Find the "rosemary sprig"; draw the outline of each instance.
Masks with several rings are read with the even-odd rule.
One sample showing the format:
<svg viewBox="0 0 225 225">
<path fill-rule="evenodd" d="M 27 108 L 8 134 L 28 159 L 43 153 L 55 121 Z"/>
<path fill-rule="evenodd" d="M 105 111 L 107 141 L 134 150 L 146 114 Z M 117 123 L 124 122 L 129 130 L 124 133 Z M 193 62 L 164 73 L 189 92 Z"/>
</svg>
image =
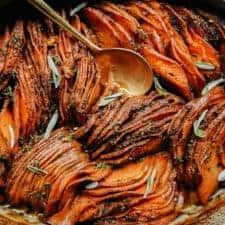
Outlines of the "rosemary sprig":
<svg viewBox="0 0 225 225">
<path fill-rule="evenodd" d="M 76 6 L 73 10 L 70 11 L 70 16 L 74 16 L 76 14 L 80 11 L 87 6 L 88 2 L 84 1 L 82 2 Z"/>
<path fill-rule="evenodd" d="M 116 93 L 112 95 L 104 97 L 101 99 L 98 105 L 99 107 L 103 107 L 108 105 L 110 103 L 114 101 L 123 95 L 123 93 L 121 92 L 117 92 L 119 93 Z"/>
<path fill-rule="evenodd" d="M 150 175 L 148 179 L 146 188 L 143 198 L 147 198 L 148 194 L 151 193 L 153 186 L 156 175 L 156 171 L 157 172 L 155 168 L 154 168 Z"/>
<path fill-rule="evenodd" d="M 215 66 L 213 64 L 201 61 L 198 61 L 194 64 L 198 67 L 197 68 L 205 70 L 214 70 L 215 68 Z"/>
<path fill-rule="evenodd" d="M 53 115 L 51 119 L 50 120 L 45 132 L 44 137 L 45 139 L 49 138 L 50 135 L 52 131 L 56 125 L 59 117 L 58 110 L 56 110 Z"/>
<path fill-rule="evenodd" d="M 201 95 L 203 96 L 207 94 L 210 90 L 219 85 L 225 82 L 225 79 L 221 78 L 222 79 L 215 80 L 208 83 L 202 90 Z"/>
<path fill-rule="evenodd" d="M 58 71 L 56 64 L 54 60 L 54 56 L 48 56 L 48 64 L 50 69 L 52 73 L 52 77 L 55 88 L 58 88 L 60 84 L 61 80 L 61 76 Z"/>
<path fill-rule="evenodd" d="M 27 165 L 27 169 L 31 172 L 38 175 L 43 176 L 47 175 L 48 173 L 48 172 L 40 168 L 39 161 L 36 160 Z"/>
</svg>

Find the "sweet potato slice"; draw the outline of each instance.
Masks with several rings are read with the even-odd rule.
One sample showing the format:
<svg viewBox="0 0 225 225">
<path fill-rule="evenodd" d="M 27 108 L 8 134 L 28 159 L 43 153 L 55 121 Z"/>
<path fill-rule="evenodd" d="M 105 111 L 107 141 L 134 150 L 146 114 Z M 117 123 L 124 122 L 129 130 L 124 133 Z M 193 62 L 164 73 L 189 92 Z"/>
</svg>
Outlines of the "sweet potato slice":
<svg viewBox="0 0 225 225">
<path fill-rule="evenodd" d="M 18 139 L 18 135 L 13 118 L 13 115 L 9 108 L 9 105 L 6 101 L 3 107 L 3 108 L 0 113 L 0 130 L 3 136 L 7 142 L 7 144 L 9 148 L 13 148 L 15 145 Z"/>
<path fill-rule="evenodd" d="M 156 151 L 163 141 L 162 136 L 166 131 L 170 122 L 173 118 L 173 117 L 183 104 L 183 101 L 179 98 L 171 94 L 164 96 L 159 96 L 156 92 L 152 92 L 146 96 L 137 96 L 133 98 L 122 97 L 108 105 L 100 111 L 93 114 L 87 122 L 87 124 L 80 128 L 75 132 L 75 136 L 84 143 L 85 147 L 83 148 L 90 152 L 90 158 L 102 161 L 105 161 L 110 164 L 117 165 L 122 164 L 126 162 L 140 157 Z"/>
<path fill-rule="evenodd" d="M 176 87 L 178 92 L 189 100 L 193 98 L 193 96 L 189 87 L 186 75 L 185 73 L 178 63 L 177 63 L 171 59 L 164 56 L 158 53 L 153 49 L 146 47 L 142 47 L 144 48 L 140 49 L 141 53 L 145 56 L 156 73 L 164 80 L 168 82 L 172 86 Z"/>
<path fill-rule="evenodd" d="M 2 73 L 7 75 L 9 73 L 13 71 L 16 67 L 18 63 L 21 56 L 21 54 L 25 41 L 24 32 L 23 21 L 17 21 L 14 27 L 8 44 L 5 61 Z"/>
<path fill-rule="evenodd" d="M 165 218 L 164 222 L 169 220 L 166 216 L 169 214 L 177 214 L 183 205 L 182 196 L 176 190 L 176 185 L 173 181 L 175 178 L 171 163 L 168 157 L 168 155 L 163 153 L 152 157 L 148 157 L 138 164 L 134 163 L 130 163 L 123 168 L 114 170 L 111 175 L 105 178 L 97 184 L 98 186 L 90 190 L 84 190 L 80 196 L 75 197 L 73 202 L 68 202 L 64 209 L 49 219 L 50 224 L 63 224 L 64 221 L 68 224 L 73 224 L 79 221 L 82 222 L 99 219 L 104 221 L 104 218 L 112 218 L 124 220 L 126 218 L 126 222 L 133 221 L 147 222 L 159 221 L 163 218 Z M 142 194 L 145 192 L 147 179 L 146 173 L 154 177 L 151 189 L 145 199 Z M 146 178 L 139 184 L 140 179 L 136 178 Z M 125 182 L 121 177 L 127 176 L 126 177 Z M 132 173 L 129 171 L 135 171 L 136 176 Z M 146 167 L 143 172 L 143 166 Z M 137 167 L 137 171 L 133 169 Z M 111 193 L 113 189 L 115 193 Z"/>
<path fill-rule="evenodd" d="M 216 190 L 218 186 L 218 176 L 222 169 L 218 164 L 219 164 L 219 159 L 217 155 L 217 148 L 210 147 L 212 148 L 208 149 L 206 146 L 204 142 L 202 146 L 200 145 L 203 143 L 199 142 L 201 143 L 197 143 L 196 149 L 194 153 L 196 158 L 194 159 L 197 163 L 199 172 L 201 177 L 201 180 L 197 189 L 198 189 L 198 195 L 200 200 L 202 204 L 206 204 L 208 202 L 209 198 Z M 205 159 L 207 157 L 205 156 L 209 156 L 206 160 L 197 161 L 203 158 Z M 207 143 L 208 147 L 209 146 L 211 144 Z M 196 155 L 199 154 L 198 156 Z"/>
<path fill-rule="evenodd" d="M 36 144 L 32 150 L 20 156 L 13 166 L 15 173 L 12 172 L 7 182 L 7 192 L 11 203 L 16 205 L 25 202 L 29 203 L 37 210 L 44 210 L 47 216 L 51 215 L 59 209 L 57 205 L 58 205 L 62 208 L 67 204 L 65 199 L 75 196 L 74 190 L 82 183 L 86 183 L 89 181 L 98 181 L 108 176 L 112 172 L 109 166 L 103 171 L 97 168 L 95 163 L 91 163 L 89 160 L 88 155 L 82 152 L 79 142 L 67 140 L 67 136 L 71 134 L 68 129 L 59 129 L 53 133 L 49 139 L 45 139 Z"/>
<path fill-rule="evenodd" d="M 8 160 L 6 161 L 10 160 L 11 156 L 11 151 L 8 145 L 7 141 L 3 135 L 2 136 L 2 132 L 0 132 L 0 158 L 3 160 Z"/>
<path fill-rule="evenodd" d="M 187 25 L 183 19 L 170 7 L 169 10 L 177 19 L 180 25 L 182 30 L 182 34 L 188 45 L 189 50 L 195 62 L 200 61 L 207 62 L 212 64 L 216 67 L 215 68 L 219 67 L 219 63 L 218 52 L 207 42 L 200 36 L 195 32 L 193 28 L 187 28 Z"/>
<path fill-rule="evenodd" d="M 6 27 L 6 28 L 3 35 L 1 35 L 0 42 L 0 72 L 2 72 L 3 66 L 4 68 L 6 54 L 7 46 L 8 43 L 10 39 L 10 32 L 8 27 Z"/>
<path fill-rule="evenodd" d="M 89 8 L 86 8 L 84 12 L 85 18 L 87 18 L 91 23 L 91 25 L 96 32 L 98 38 L 104 47 L 118 47 L 119 45 L 119 38 L 118 34 L 102 12 L 96 9 L 88 7 Z"/>
<path fill-rule="evenodd" d="M 134 48 L 134 34 L 136 33 L 132 33 L 132 34 L 128 31 L 127 31 L 126 27 L 125 27 L 118 22 L 117 21 L 119 20 L 116 20 L 112 17 L 109 16 L 112 15 L 108 13 L 103 11 L 103 13 L 105 16 L 105 17 L 118 35 L 119 39 L 120 46 L 122 46 L 128 48 Z"/>
<path fill-rule="evenodd" d="M 122 9 L 118 6 L 112 3 L 107 2 L 99 5 L 98 8 L 99 8 L 103 11 L 108 14 L 122 26 L 132 35 L 134 35 L 137 31 L 139 25 L 135 18 L 129 15 L 126 11 Z"/>
<path fill-rule="evenodd" d="M 164 46 L 164 48 L 167 46 L 170 40 L 170 34 L 165 23 L 163 19 L 153 8 L 148 6 L 147 3 L 141 2 L 133 2 L 127 6 L 126 7 L 127 10 L 135 17 L 140 20 L 140 23 L 148 25 L 148 28 L 152 28 L 149 31 L 153 30 L 157 32 L 162 40 L 162 42 Z M 148 31 L 148 29 L 144 30 L 147 31 Z"/>
<path fill-rule="evenodd" d="M 183 174 L 184 173 L 183 169 L 185 158 L 189 157 L 186 150 L 188 145 L 189 140 L 192 134 L 192 129 L 194 121 L 200 116 L 203 111 L 211 107 L 216 104 L 217 100 L 220 99 L 220 102 L 224 97 L 224 91 L 220 88 L 216 88 L 212 90 L 207 95 L 199 99 L 196 99 L 190 102 L 183 107 L 174 118 L 168 130 L 168 133 L 170 137 L 172 146 L 171 147 L 174 160 L 175 164 L 178 169 L 178 178 L 181 178 L 182 181 L 184 177 Z M 193 148 L 189 146 L 191 150 Z M 190 152 L 190 157 L 192 154 Z"/>
</svg>

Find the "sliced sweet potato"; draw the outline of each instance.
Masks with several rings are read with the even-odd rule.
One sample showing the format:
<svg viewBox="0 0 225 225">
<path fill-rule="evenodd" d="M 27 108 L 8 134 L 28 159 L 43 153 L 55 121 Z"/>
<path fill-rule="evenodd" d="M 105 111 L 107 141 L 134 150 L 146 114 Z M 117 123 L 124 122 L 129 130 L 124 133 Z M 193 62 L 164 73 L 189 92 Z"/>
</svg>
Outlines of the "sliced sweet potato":
<svg viewBox="0 0 225 225">
<path fill-rule="evenodd" d="M 2 73 L 6 75 L 14 70 L 18 65 L 21 55 L 22 50 L 25 42 L 24 31 L 24 27 L 23 21 L 17 21 L 13 29 L 9 42 L 8 42 L 6 54 L 4 66 L 2 70 Z"/>
<path fill-rule="evenodd" d="M 3 35 L 1 35 L 0 42 L 0 72 L 2 72 L 3 66 L 4 68 L 6 54 L 7 46 L 8 43 L 10 39 L 10 32 L 8 27 L 6 27 L 6 28 Z"/>
<path fill-rule="evenodd" d="M 106 47 L 118 47 L 119 45 L 119 38 L 118 34 L 102 12 L 96 9 L 89 7 L 87 8 L 86 8 L 84 12 L 85 18 L 87 18 L 90 23 L 91 21 L 91 25 L 96 32 L 98 38 L 102 45 Z"/>
<path fill-rule="evenodd" d="M 149 62 L 155 72 L 164 80 L 168 82 L 172 86 L 176 87 L 178 92 L 189 100 L 193 98 L 193 96 L 189 87 L 185 72 L 183 70 L 180 65 L 171 59 L 164 56 L 158 53 L 153 49 L 146 47 L 142 47 L 144 48 L 140 49 L 141 52 L 146 58 Z"/>
<path fill-rule="evenodd" d="M 112 3 L 108 2 L 104 3 L 103 3 L 99 5 L 98 4 L 98 9 L 99 8 L 104 11 L 104 12 L 108 14 L 122 26 L 132 35 L 136 33 L 139 25 L 135 18 L 129 15 L 126 11 L 122 9 L 118 6 Z"/>
<path fill-rule="evenodd" d="M 99 219 L 110 218 L 120 219 L 123 221 L 126 217 L 126 221 L 134 221 L 147 222 L 160 221 L 162 217 L 166 219 L 161 221 L 168 221 L 168 217 L 163 217 L 169 214 L 177 214 L 183 205 L 182 197 L 176 190 L 176 185 L 173 181 L 175 178 L 171 163 L 168 157 L 168 155 L 163 153 L 152 157 L 148 157 L 138 164 L 134 163 L 130 163 L 123 168 L 114 170 L 111 175 L 100 181 L 96 187 L 90 190 L 84 190 L 80 196 L 75 197 L 73 202 L 68 202 L 64 209 L 49 219 L 50 224 L 62 224 L 65 222 L 68 224 L 73 224 L 79 221 L 82 222 Z M 150 190 L 146 197 L 143 197 L 147 185 L 146 183 L 149 175 L 154 176 Z M 135 171 L 135 177 L 133 173 L 129 171 Z M 125 180 L 120 178 L 126 177 Z"/>
<path fill-rule="evenodd" d="M 6 101 L 3 107 L 3 108 L 0 113 L 0 130 L 3 136 L 7 142 L 7 144 L 9 148 L 13 148 L 17 142 L 18 138 L 17 127 L 16 129 L 14 121 L 13 119 L 13 115 L 9 108 L 9 105 L 7 101 Z"/>
</svg>

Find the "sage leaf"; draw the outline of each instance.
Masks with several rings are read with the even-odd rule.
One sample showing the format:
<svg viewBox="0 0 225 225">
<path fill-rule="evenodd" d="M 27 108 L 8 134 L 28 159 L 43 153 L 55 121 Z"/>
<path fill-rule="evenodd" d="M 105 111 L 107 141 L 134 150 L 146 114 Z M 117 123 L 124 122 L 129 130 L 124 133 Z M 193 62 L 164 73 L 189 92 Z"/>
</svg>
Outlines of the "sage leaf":
<svg viewBox="0 0 225 225">
<path fill-rule="evenodd" d="M 221 78 L 222 79 L 215 80 L 208 83 L 202 90 L 201 95 L 203 96 L 207 94 L 210 90 L 219 85 L 225 82 L 225 79 Z"/>
<path fill-rule="evenodd" d="M 167 95 L 168 94 L 167 90 L 163 88 L 159 82 L 158 78 L 157 77 L 153 77 L 154 83 L 155 88 L 158 94 L 161 95 Z"/>
<path fill-rule="evenodd" d="M 205 138 L 206 136 L 206 132 L 203 130 L 199 128 L 199 127 L 201 123 L 204 119 L 208 111 L 209 110 L 205 110 L 195 122 L 194 121 L 193 128 L 195 136 L 202 138 Z"/>
</svg>

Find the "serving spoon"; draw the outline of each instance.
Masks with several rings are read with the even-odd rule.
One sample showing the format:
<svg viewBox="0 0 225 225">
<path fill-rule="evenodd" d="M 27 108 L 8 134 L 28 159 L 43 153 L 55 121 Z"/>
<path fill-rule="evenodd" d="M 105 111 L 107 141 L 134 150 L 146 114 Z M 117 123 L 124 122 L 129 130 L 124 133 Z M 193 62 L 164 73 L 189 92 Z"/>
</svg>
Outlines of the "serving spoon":
<svg viewBox="0 0 225 225">
<path fill-rule="evenodd" d="M 104 82 L 111 80 L 118 86 L 120 90 L 124 91 L 130 95 L 136 96 L 144 94 L 149 91 L 152 85 L 153 81 L 153 73 L 151 68 L 149 64 L 144 57 L 135 51 L 123 48 L 101 48 L 93 43 L 79 32 L 62 17 L 43 0 L 26 0 L 33 6 L 56 23 L 62 28 L 71 34 L 82 43 L 88 47 L 94 54 L 97 62 L 100 68 L 100 72 Z"/>
</svg>

